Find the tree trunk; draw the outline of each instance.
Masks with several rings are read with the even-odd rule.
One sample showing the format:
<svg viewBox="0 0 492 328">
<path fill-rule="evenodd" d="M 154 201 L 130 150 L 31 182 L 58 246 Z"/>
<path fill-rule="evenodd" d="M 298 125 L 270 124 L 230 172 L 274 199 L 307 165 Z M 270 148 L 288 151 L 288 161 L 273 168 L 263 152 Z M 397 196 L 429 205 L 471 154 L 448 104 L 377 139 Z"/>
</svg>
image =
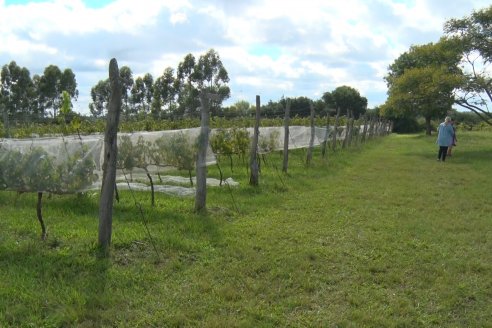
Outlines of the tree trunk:
<svg viewBox="0 0 492 328">
<path fill-rule="evenodd" d="M 431 119 L 430 117 L 425 117 L 426 129 L 426 135 L 430 136 L 432 134 L 432 130 Z"/>
<path fill-rule="evenodd" d="M 155 193 L 154 189 L 153 180 L 149 172 L 147 171 L 146 170 L 146 174 L 150 182 L 151 188 L 151 206 L 154 207 L 155 205 Z"/>
<path fill-rule="evenodd" d="M 218 162 L 216 162 L 216 165 L 219 171 L 220 179 L 219 186 L 222 186 L 223 178 L 223 173 L 220 166 Z"/>
<path fill-rule="evenodd" d="M 287 99 L 286 108 L 285 107 L 284 128 L 284 138 L 283 157 L 283 161 L 282 172 L 287 173 L 288 168 L 289 146 L 289 138 L 290 130 L 289 132 L 290 112 L 290 99 Z"/>
<path fill-rule="evenodd" d="M 257 157 L 258 149 L 259 132 L 260 116 L 260 97 L 258 94 L 256 97 L 256 114 L 254 130 L 254 134 L 251 148 L 250 161 L 250 179 L 249 184 L 253 186 L 259 186 L 259 172 L 258 155 Z"/>
<path fill-rule="evenodd" d="M 42 192 L 38 192 L 37 212 L 37 217 L 41 227 L 41 238 L 42 240 L 46 240 L 47 234 L 46 229 L 42 216 L 42 197 L 43 193 Z"/>
<path fill-rule="evenodd" d="M 100 200 L 99 217 L 99 236 L 98 240 L 101 250 L 106 257 L 109 253 L 109 247 L 111 243 L 113 199 L 115 187 L 116 175 L 117 149 L 117 133 L 122 102 L 122 90 L 119 75 L 119 71 L 117 62 L 114 58 L 110 60 L 109 73 L 111 91 L 107 117 L 107 122 L 104 140 L 104 152 L 103 175 Z"/>
<path fill-rule="evenodd" d="M 119 204 L 120 200 L 119 193 L 116 182 L 114 186 L 115 190 L 115 199 Z"/>
</svg>

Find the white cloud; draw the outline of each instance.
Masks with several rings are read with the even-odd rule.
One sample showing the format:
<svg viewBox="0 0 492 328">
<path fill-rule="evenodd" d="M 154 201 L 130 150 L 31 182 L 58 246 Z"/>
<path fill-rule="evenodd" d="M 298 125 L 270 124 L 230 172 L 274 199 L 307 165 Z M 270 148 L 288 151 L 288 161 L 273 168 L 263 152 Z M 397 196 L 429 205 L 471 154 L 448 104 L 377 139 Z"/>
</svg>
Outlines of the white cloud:
<svg viewBox="0 0 492 328">
<path fill-rule="evenodd" d="M 149 72 L 155 77 L 160 76 L 166 67 L 176 68 L 186 54 L 191 53 L 198 57 L 212 47 L 217 50 L 229 73 L 233 102 L 242 98 L 254 101 L 255 94 L 262 94 L 262 101 L 277 100 L 283 95 L 316 97 L 341 85 L 353 86 L 369 99 L 369 106 L 379 105 L 385 98 L 386 86 L 383 79 L 390 64 L 412 45 L 437 41 L 442 34 L 443 23 L 449 18 L 466 16 L 474 9 L 479 9 L 490 5 L 490 0 L 455 0 L 444 3 L 440 0 L 351 0 L 337 1 L 315 0 L 304 1 L 292 0 L 244 0 L 240 1 L 220 0 L 138 0 L 116 0 L 100 8 L 90 8 L 81 0 L 55 0 L 7 6 L 5 1 L 0 0 L 0 66 L 15 59 L 19 65 L 27 67 L 33 73 L 39 73 L 50 64 L 72 68 L 76 75 L 80 94 L 78 108 L 86 113 L 91 87 L 106 77 L 109 58 L 117 57 L 120 67 L 127 64 L 137 76 Z"/>
<path fill-rule="evenodd" d="M 29 53 L 45 53 L 51 55 L 56 55 L 58 52 L 56 48 L 48 46 L 42 43 L 36 42 L 31 42 L 24 40 L 20 39 L 14 35 L 10 34 L 11 35 L 4 35 L 0 36 L 0 43 L 2 44 L 2 48 L 0 50 L 0 54 L 3 52 L 7 52 L 13 55 L 22 57 Z"/>
<path fill-rule="evenodd" d="M 171 15 L 170 22 L 174 25 L 178 24 L 179 23 L 183 23 L 187 21 L 187 16 L 185 13 L 181 12 L 178 12 Z"/>
</svg>

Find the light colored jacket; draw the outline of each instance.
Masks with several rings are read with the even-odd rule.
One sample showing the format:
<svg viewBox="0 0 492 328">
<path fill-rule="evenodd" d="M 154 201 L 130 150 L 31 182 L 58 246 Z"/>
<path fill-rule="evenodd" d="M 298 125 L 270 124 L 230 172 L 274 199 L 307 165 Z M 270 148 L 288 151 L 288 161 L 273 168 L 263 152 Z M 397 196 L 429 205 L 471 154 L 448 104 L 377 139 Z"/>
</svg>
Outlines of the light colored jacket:
<svg viewBox="0 0 492 328">
<path fill-rule="evenodd" d="M 453 141 L 454 131 L 453 126 L 450 124 L 445 124 L 444 122 L 439 125 L 438 130 L 437 144 L 440 146 L 448 147 L 448 146 L 452 145 Z"/>
</svg>

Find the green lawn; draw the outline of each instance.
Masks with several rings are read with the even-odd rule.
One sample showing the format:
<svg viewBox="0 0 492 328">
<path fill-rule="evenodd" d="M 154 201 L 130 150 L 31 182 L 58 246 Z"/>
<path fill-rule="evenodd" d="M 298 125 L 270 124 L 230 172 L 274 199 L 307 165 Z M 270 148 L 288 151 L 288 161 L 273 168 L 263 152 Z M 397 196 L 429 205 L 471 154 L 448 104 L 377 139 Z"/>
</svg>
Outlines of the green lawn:
<svg viewBox="0 0 492 328">
<path fill-rule="evenodd" d="M 36 195 L 0 192 L 0 327 L 366 327 L 492 327 L 492 136 L 490 132 L 461 132 L 453 157 L 443 163 L 437 161 L 435 138 L 421 135 L 391 135 L 348 150 L 327 153 L 328 159 L 322 160 L 317 149 L 311 168 L 303 165 L 305 150 L 292 151 L 288 175 L 281 173 L 281 155 L 269 154 L 263 162 L 259 188 L 248 187 L 246 167 L 239 159 L 232 173 L 225 159 L 221 170 L 241 183 L 241 187 L 209 189 L 206 216 L 193 213 L 194 199 L 157 195 L 155 208 L 151 207 L 149 193 L 121 192 L 121 202 L 114 205 L 112 256 L 108 260 L 97 258 L 98 194 L 44 197 L 43 212 L 49 235 L 46 241 L 41 241 L 36 214 Z M 210 175 L 217 176 L 217 168 L 210 168 Z M 142 215 L 135 203 L 142 204 Z"/>
</svg>

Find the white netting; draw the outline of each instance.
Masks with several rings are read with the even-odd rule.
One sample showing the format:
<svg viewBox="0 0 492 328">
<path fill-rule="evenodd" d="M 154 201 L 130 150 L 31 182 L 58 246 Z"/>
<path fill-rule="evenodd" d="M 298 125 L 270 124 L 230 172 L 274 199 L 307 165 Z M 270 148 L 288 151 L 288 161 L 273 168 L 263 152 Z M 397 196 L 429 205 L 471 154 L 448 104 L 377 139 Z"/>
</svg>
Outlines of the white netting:
<svg viewBox="0 0 492 328">
<path fill-rule="evenodd" d="M 0 139 L 0 189 L 27 192 L 46 191 L 56 193 L 71 193 L 100 188 L 102 176 L 104 135 L 99 134 L 86 136 L 72 136 L 24 139 Z M 148 176 L 152 177 L 156 191 L 182 195 L 194 194 L 194 189 L 190 188 L 196 164 L 197 139 L 201 128 L 152 132 L 118 133 L 118 186 L 124 189 L 127 180 L 134 184 L 136 190 L 149 190 Z M 220 129 L 212 130 L 210 136 L 212 146 L 208 146 L 205 166 L 216 163 L 216 156 L 212 151 L 213 147 L 220 155 L 227 151 L 229 155 L 240 153 L 248 155 L 254 128 L 247 129 Z M 283 149 L 284 137 L 284 127 L 260 127 L 258 151 L 262 153 Z M 304 148 L 309 147 L 311 136 L 311 128 L 303 126 L 289 126 L 289 149 Z M 333 127 L 327 128 L 315 127 L 313 146 L 321 145 L 325 140 L 332 140 Z M 189 177 L 172 177 L 163 174 L 175 168 L 185 171 Z M 221 144 L 231 143 L 235 137 L 238 144 L 242 144 L 242 151 L 235 146 L 228 145 L 229 149 Z M 337 136 L 339 140 L 345 138 L 345 127 L 338 127 Z M 219 186 L 220 180 L 208 179 L 206 184 Z M 229 180 L 229 185 L 235 185 L 235 181 Z M 362 127 L 358 128 L 353 128 L 362 131 Z M 222 133 L 222 139 L 218 138 Z"/>
<path fill-rule="evenodd" d="M 72 136 L 24 139 L 1 139 L 0 144 L 0 189 L 27 192 L 34 192 L 43 191 L 57 193 L 71 193 L 99 188 L 102 176 L 104 135 L 99 134 L 86 136 Z M 120 172 L 126 172 L 133 177 L 162 172 L 174 168 L 192 171 L 195 164 L 196 142 L 200 129 L 190 129 L 154 132 L 118 133 L 118 168 Z M 206 165 L 215 164 L 215 156 L 208 146 Z"/>
</svg>

